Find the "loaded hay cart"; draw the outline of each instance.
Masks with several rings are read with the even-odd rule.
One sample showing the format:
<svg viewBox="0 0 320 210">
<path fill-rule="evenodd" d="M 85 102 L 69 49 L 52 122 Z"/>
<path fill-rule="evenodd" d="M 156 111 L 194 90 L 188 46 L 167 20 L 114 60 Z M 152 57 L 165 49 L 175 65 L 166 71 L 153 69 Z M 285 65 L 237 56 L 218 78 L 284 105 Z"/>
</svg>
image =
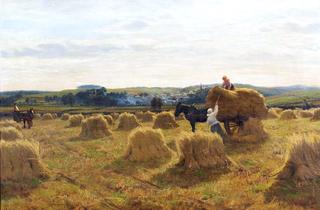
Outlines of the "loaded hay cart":
<svg viewBox="0 0 320 210">
<path fill-rule="evenodd" d="M 227 90 L 217 86 L 211 89 L 208 94 L 206 100 L 206 106 L 209 108 L 213 108 L 218 100 L 219 110 L 217 117 L 219 121 L 224 123 L 225 131 L 230 135 L 238 132 L 239 130 L 249 118 L 255 118 L 262 119 L 267 116 L 268 110 L 265 104 L 265 100 L 262 94 L 261 94 L 255 90 L 246 88 L 238 88 L 234 90 Z"/>
</svg>

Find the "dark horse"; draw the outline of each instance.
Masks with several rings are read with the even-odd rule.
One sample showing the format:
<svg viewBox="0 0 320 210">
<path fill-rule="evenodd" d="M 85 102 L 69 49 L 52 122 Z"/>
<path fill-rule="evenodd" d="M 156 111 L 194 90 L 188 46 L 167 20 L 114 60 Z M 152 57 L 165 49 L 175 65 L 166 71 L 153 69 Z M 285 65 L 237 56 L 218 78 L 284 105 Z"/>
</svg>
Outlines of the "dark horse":
<svg viewBox="0 0 320 210">
<path fill-rule="evenodd" d="M 33 125 L 34 111 L 33 108 L 30 109 L 26 112 L 19 112 L 15 113 L 14 121 L 19 122 L 23 121 L 24 127 L 25 129 L 26 127 L 26 121 L 28 125 L 29 130 Z"/>
<path fill-rule="evenodd" d="M 182 113 L 183 113 L 188 121 L 189 121 L 192 128 L 192 132 L 195 132 L 196 126 L 195 128 L 196 122 L 206 122 L 207 120 L 207 109 L 198 109 L 194 106 L 191 106 L 185 105 L 180 102 L 178 102 L 178 103 L 176 106 L 175 113 L 175 117 L 177 117 Z"/>
</svg>

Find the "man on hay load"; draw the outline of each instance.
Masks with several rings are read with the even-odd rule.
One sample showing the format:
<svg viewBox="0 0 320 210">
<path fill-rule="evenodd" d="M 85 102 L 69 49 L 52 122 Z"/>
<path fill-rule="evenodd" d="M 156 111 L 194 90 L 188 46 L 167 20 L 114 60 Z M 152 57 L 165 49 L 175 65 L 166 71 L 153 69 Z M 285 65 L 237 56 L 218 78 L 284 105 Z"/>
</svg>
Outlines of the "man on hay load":
<svg viewBox="0 0 320 210">
<path fill-rule="evenodd" d="M 227 76 L 223 76 L 222 79 L 223 81 L 222 88 L 229 90 L 235 90 L 235 89 L 234 85 L 230 82 L 230 80 Z"/>
</svg>

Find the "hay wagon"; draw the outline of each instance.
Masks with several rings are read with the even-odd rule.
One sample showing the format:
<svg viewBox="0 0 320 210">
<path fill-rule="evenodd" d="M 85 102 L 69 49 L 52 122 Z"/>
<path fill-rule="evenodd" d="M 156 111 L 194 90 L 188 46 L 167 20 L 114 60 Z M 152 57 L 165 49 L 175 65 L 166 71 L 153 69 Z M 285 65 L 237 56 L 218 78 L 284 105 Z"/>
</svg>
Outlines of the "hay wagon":
<svg viewBox="0 0 320 210">
<path fill-rule="evenodd" d="M 262 119 L 267 116 L 268 110 L 265 103 L 264 96 L 255 90 L 246 88 L 237 88 L 232 91 L 228 90 L 218 87 L 213 87 L 208 93 L 206 100 L 206 106 L 213 108 L 217 102 L 219 106 L 219 112 L 217 117 L 219 121 L 224 123 L 225 131 L 230 135 L 238 132 L 239 130 L 249 118 L 255 118 Z"/>
<path fill-rule="evenodd" d="M 228 135 L 232 135 L 232 134 L 240 132 L 239 131 L 239 130 L 249 118 L 250 117 L 240 116 L 236 116 L 238 117 L 228 118 L 218 117 L 218 120 L 224 124 L 224 127 Z"/>
</svg>

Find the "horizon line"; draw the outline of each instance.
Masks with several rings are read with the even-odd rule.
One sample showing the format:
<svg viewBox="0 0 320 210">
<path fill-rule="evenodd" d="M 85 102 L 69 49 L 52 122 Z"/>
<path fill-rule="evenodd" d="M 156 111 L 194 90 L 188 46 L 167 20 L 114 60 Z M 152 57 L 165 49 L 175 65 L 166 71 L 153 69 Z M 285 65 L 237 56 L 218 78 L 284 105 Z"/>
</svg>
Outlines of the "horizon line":
<svg viewBox="0 0 320 210">
<path fill-rule="evenodd" d="M 104 87 L 108 90 L 109 89 L 119 89 L 138 88 L 177 88 L 181 89 L 190 87 L 195 86 L 197 86 L 204 85 L 202 86 L 217 85 L 221 83 L 203 84 L 199 83 L 201 84 L 197 84 L 185 86 L 138 86 L 118 87 L 108 87 L 100 85 L 91 84 L 87 84 L 88 85 Z M 291 87 L 300 86 L 310 88 L 319 88 L 320 90 L 320 85 L 308 85 L 298 84 L 283 86 L 263 86 L 246 83 L 234 83 L 232 84 L 239 85 L 246 85 L 263 88 L 280 88 Z M 51 92 L 58 92 L 68 90 L 74 90 L 81 89 L 80 86 L 86 86 L 86 83 L 85 85 L 80 85 L 74 88 L 67 89 L 53 90 L 30 89 L 25 89 L 5 90 L 1 90 L 0 88 L 0 92 L 11 92 L 28 91 L 32 91 Z"/>
</svg>

